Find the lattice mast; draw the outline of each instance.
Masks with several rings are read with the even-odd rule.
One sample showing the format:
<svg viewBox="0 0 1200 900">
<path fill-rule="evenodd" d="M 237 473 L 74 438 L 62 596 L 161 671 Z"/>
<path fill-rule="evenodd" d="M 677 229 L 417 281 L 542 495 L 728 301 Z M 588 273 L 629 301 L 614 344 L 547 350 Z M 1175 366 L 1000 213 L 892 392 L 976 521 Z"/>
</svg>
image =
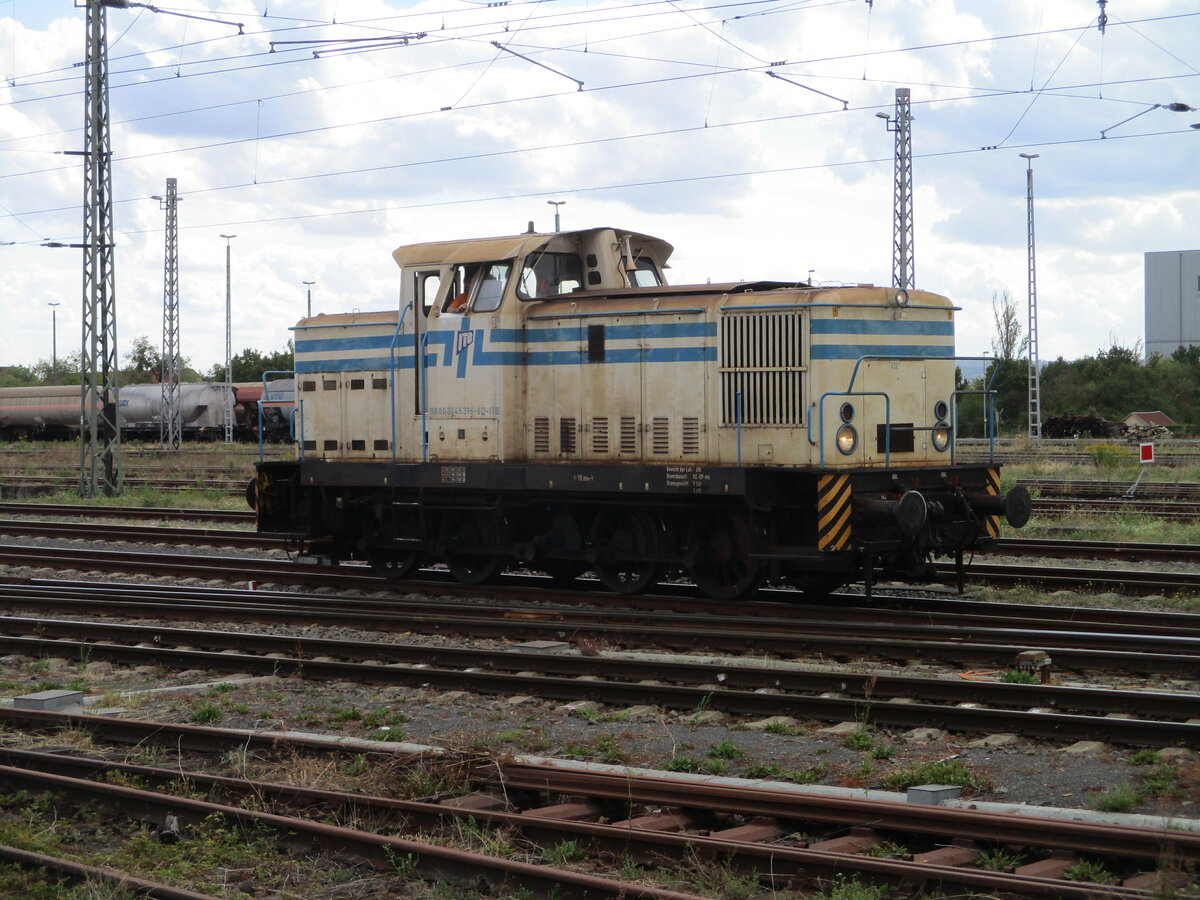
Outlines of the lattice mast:
<svg viewBox="0 0 1200 900">
<path fill-rule="evenodd" d="M 182 442 L 180 331 L 177 208 L 177 178 L 166 178 L 166 191 L 160 204 L 165 211 L 165 236 L 162 367 L 161 371 L 162 409 L 160 421 L 160 449 L 180 450 Z"/>
<path fill-rule="evenodd" d="M 231 249 L 230 240 L 237 235 L 221 235 L 227 240 L 226 249 L 226 278 L 225 317 L 225 397 L 223 403 L 224 440 L 227 444 L 233 442 L 234 420 L 232 382 L 231 300 Z"/>
<path fill-rule="evenodd" d="M 1028 345 L 1029 359 L 1028 382 L 1028 436 L 1033 442 L 1041 438 L 1040 400 L 1040 373 L 1038 349 L 1038 330 L 1034 206 L 1034 194 L 1032 161 L 1038 154 L 1020 154 L 1027 162 L 1027 280 L 1028 302 Z"/>
<path fill-rule="evenodd" d="M 85 87 L 84 166 L 84 211 L 81 422 L 79 494 L 84 497 L 119 495 L 124 491 L 120 421 L 113 229 L 106 6 L 124 4 L 101 0 L 86 0 L 87 40 Z"/>
<path fill-rule="evenodd" d="M 910 88 L 897 88 L 895 92 L 895 118 L 888 128 L 895 132 L 894 166 L 894 217 L 893 240 L 893 267 L 892 282 L 894 287 L 907 288 L 915 284 L 912 162 L 911 145 Z"/>
</svg>

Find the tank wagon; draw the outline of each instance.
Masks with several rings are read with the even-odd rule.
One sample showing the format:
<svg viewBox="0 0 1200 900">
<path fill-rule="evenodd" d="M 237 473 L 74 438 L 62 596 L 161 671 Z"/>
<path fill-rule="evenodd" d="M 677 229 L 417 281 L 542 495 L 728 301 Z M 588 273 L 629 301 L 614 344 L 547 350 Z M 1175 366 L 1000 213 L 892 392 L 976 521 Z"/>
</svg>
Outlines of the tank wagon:
<svg viewBox="0 0 1200 900">
<path fill-rule="evenodd" d="M 57 439 L 74 438 L 79 432 L 82 385 L 0 388 L 0 439 L 29 438 Z M 191 439 L 220 439 L 223 435 L 225 406 L 231 389 L 222 383 L 181 383 L 180 403 L 183 434 Z M 162 414 L 162 388 L 160 384 L 135 384 L 120 387 L 119 394 L 122 435 L 127 438 L 158 439 Z M 262 383 L 232 385 L 232 393 L 237 437 L 250 440 L 257 433 L 258 405 L 262 391 Z M 266 415 L 263 431 L 268 441 L 287 437 L 292 394 L 290 382 L 271 383 L 266 406 L 273 410 Z"/>
<path fill-rule="evenodd" d="M 954 306 L 940 294 L 865 285 L 815 287 L 802 283 L 761 282 L 668 286 L 664 276 L 672 246 L 659 238 L 614 228 L 406 245 L 392 254 L 403 275 L 398 310 L 313 316 L 295 326 L 298 460 L 259 463 L 254 491 L 259 530 L 285 536 L 303 553 L 336 560 L 362 559 L 396 578 L 427 562 L 444 562 L 459 581 L 478 584 L 511 564 L 539 569 L 564 582 L 592 570 L 607 588 L 624 594 L 643 590 L 664 575 L 682 573 L 713 598 L 737 599 L 767 580 L 821 593 L 853 581 L 886 577 L 925 579 L 935 553 L 961 559 L 997 537 L 1001 515 L 1018 528 L 1029 518 L 1030 497 L 1021 489 L 1000 495 L 998 466 L 955 464 Z"/>
</svg>

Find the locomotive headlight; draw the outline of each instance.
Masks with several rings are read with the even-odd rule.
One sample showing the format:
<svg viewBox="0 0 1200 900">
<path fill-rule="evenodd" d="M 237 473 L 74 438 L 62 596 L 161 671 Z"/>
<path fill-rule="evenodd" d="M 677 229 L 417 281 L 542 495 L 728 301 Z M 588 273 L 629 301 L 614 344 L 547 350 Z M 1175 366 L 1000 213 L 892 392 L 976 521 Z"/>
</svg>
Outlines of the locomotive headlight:
<svg viewBox="0 0 1200 900">
<path fill-rule="evenodd" d="M 949 446 L 951 438 L 951 431 L 948 425 L 944 423 L 938 423 L 932 430 L 932 442 L 935 449 L 940 452 L 946 451 Z"/>
<path fill-rule="evenodd" d="M 843 424 L 838 430 L 836 436 L 836 441 L 839 451 L 844 455 L 849 455 L 855 450 L 857 443 L 857 433 L 853 426 L 849 424 Z"/>
<path fill-rule="evenodd" d="M 947 419 L 949 411 L 948 405 L 945 400 L 940 400 L 935 403 L 934 410 L 934 418 L 940 422 L 943 422 Z"/>
<path fill-rule="evenodd" d="M 848 402 L 844 402 L 840 408 L 840 415 L 843 422 L 850 422 L 853 418 L 855 413 L 854 406 Z"/>
<path fill-rule="evenodd" d="M 894 297 L 894 301 L 898 307 L 907 307 L 910 299 L 908 291 L 902 288 L 895 292 Z"/>
</svg>

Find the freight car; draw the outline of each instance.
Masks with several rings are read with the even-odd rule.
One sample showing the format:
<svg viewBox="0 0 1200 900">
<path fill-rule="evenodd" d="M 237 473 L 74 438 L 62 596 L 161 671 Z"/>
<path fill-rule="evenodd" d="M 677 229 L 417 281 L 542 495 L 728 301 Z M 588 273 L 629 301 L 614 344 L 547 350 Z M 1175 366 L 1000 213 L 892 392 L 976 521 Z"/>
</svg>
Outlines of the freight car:
<svg viewBox="0 0 1200 900">
<path fill-rule="evenodd" d="M 286 536 L 300 552 L 332 560 L 363 559 L 395 578 L 440 561 L 463 583 L 482 583 L 513 564 L 541 570 L 564 582 L 591 570 L 611 591 L 633 593 L 680 572 L 712 597 L 735 600 L 767 580 L 821 594 L 852 581 L 889 577 L 924 580 L 934 554 L 957 560 L 997 538 L 1001 515 L 1018 528 L 1029 518 L 1030 498 L 1020 487 L 1001 496 L 998 466 L 955 462 L 954 306 L 937 293 L 864 285 L 817 287 L 802 283 L 761 282 L 668 286 L 664 274 L 672 245 L 644 234 L 610 228 L 409 245 L 392 254 L 403 275 L 398 310 L 319 316 L 295 326 L 299 459 L 259 464 L 253 491 L 259 531 Z"/>
<path fill-rule="evenodd" d="M 80 385 L 0 388 L 0 441 L 24 438 L 55 439 L 73 438 L 78 434 L 82 389 Z M 258 428 L 258 406 L 263 384 L 233 385 L 232 392 L 222 383 L 182 383 L 180 387 L 181 422 L 184 436 L 193 440 L 217 440 L 224 435 L 224 411 L 228 398 L 232 397 L 236 425 L 234 434 L 240 439 L 254 439 Z M 120 387 L 119 396 L 122 436 L 127 439 L 158 440 L 162 415 L 162 387 L 158 384 L 137 384 Z M 272 384 L 273 394 L 267 404 L 272 410 L 264 419 L 264 437 L 269 440 L 285 439 L 288 434 L 288 408 L 292 402 L 290 386 Z"/>
</svg>

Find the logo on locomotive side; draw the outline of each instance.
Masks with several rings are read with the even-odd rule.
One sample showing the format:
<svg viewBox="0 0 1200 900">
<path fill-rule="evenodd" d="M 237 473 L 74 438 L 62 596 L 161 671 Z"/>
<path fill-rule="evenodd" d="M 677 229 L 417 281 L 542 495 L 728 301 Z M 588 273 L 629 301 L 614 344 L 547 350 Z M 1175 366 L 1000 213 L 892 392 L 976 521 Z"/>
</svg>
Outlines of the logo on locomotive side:
<svg viewBox="0 0 1200 900">
<path fill-rule="evenodd" d="M 456 355 L 460 354 L 474 343 L 475 335 L 474 331 L 464 330 L 455 332 L 454 339 L 454 347 Z"/>
</svg>

